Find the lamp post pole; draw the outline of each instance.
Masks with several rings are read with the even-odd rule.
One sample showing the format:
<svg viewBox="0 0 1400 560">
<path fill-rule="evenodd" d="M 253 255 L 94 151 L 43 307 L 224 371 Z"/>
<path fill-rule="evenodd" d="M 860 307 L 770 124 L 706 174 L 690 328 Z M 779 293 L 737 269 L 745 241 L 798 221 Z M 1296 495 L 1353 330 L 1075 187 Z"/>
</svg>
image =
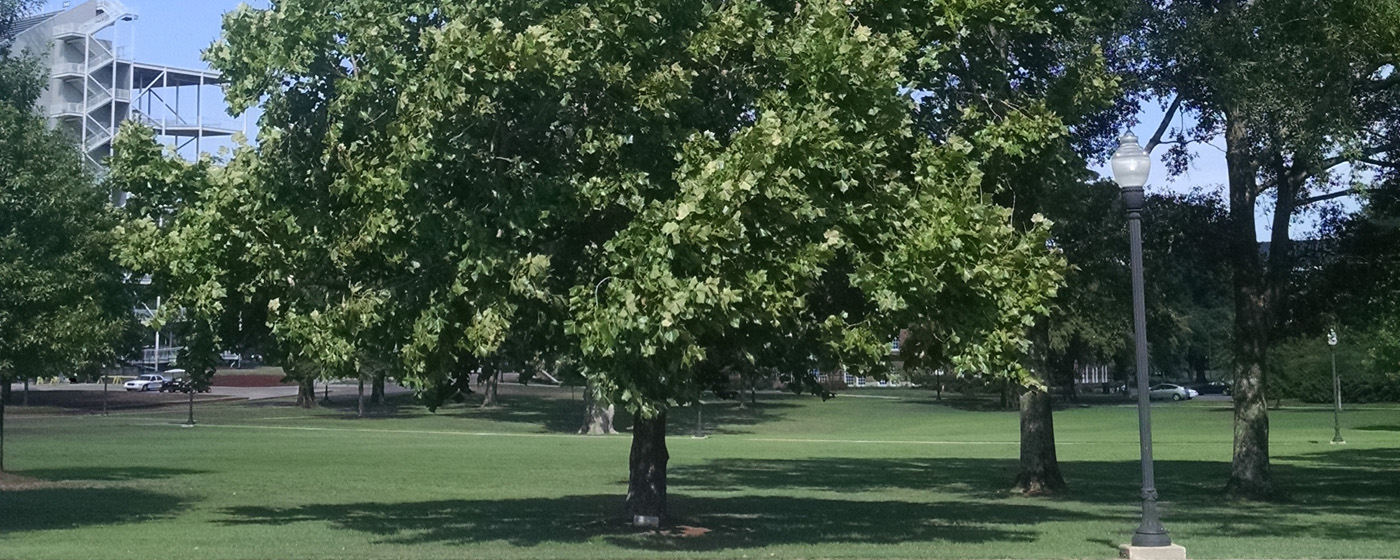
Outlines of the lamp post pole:
<svg viewBox="0 0 1400 560">
<path fill-rule="evenodd" d="M 1335 330 L 1330 330 L 1328 337 L 1328 343 L 1330 348 L 1331 354 L 1332 375 L 1334 388 L 1334 437 L 1331 442 L 1333 444 L 1344 444 L 1346 443 L 1341 434 L 1340 427 L 1340 417 L 1342 406 L 1340 387 L 1340 382 L 1336 365 L 1336 355 L 1335 351 L 1338 340 L 1337 334 Z"/>
<path fill-rule="evenodd" d="M 1141 492 L 1142 504 L 1141 523 L 1132 536 L 1132 545 L 1138 547 L 1165 547 L 1173 544 L 1161 522 L 1157 503 L 1151 434 L 1149 379 L 1145 308 L 1145 297 L 1142 256 L 1141 215 L 1145 202 L 1144 186 L 1150 171 L 1150 157 L 1139 145 L 1135 136 L 1130 133 L 1120 137 L 1119 147 L 1111 159 L 1114 177 L 1121 189 L 1126 205 L 1130 232 L 1135 351 L 1138 391 L 1138 405 L 1142 482 Z"/>
</svg>

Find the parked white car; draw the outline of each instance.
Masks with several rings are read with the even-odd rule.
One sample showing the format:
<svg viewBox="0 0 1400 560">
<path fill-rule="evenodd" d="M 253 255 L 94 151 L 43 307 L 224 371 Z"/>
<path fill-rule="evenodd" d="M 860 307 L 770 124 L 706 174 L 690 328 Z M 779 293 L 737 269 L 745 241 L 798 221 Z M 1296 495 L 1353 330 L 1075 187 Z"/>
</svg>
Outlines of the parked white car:
<svg viewBox="0 0 1400 560">
<path fill-rule="evenodd" d="M 142 374 L 135 379 L 124 383 L 123 387 L 129 391 L 158 391 L 167 384 L 170 380 L 163 375 L 155 374 Z"/>
<path fill-rule="evenodd" d="M 1166 383 L 1149 387 L 1149 395 L 1151 399 L 1169 399 L 1177 401 L 1184 400 L 1188 400 L 1199 396 L 1199 393 L 1195 390 L 1184 387 L 1174 384 L 1164 384 Z"/>
</svg>

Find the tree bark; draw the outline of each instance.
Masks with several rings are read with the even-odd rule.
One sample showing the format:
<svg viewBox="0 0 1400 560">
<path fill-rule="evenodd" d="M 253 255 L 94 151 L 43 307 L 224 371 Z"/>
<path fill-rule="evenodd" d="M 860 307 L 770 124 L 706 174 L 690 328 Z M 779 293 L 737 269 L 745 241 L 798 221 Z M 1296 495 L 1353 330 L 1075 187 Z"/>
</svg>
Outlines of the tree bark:
<svg viewBox="0 0 1400 560">
<path fill-rule="evenodd" d="M 308 376 L 298 380 L 298 392 L 296 405 L 300 407 L 309 409 L 318 407 L 315 392 L 315 386 L 316 378 Z"/>
<path fill-rule="evenodd" d="M 365 415 L 365 377 L 362 373 L 358 380 L 358 417 L 362 419 Z"/>
<path fill-rule="evenodd" d="M 6 405 L 5 402 L 6 399 L 0 398 L 0 473 L 5 472 L 4 463 L 4 442 L 5 438 L 4 427 L 4 421 Z M 8 387 L 10 381 L 6 378 L 0 378 L 0 382 L 4 383 L 5 387 Z"/>
<path fill-rule="evenodd" d="M 0 400 L 3 400 L 5 404 L 10 404 L 12 397 L 12 390 L 11 385 L 13 381 L 12 378 L 7 377 L 0 380 Z"/>
<path fill-rule="evenodd" d="M 653 517 L 664 524 L 667 515 L 666 469 L 669 456 L 666 445 L 666 413 L 662 412 L 654 418 L 637 417 L 634 422 L 632 443 L 629 464 L 629 484 L 626 502 L 627 515 L 635 524 L 640 516 Z"/>
<path fill-rule="evenodd" d="M 492 365 L 483 365 L 481 369 L 481 375 L 484 379 L 485 385 L 483 402 L 481 406 L 485 408 L 499 407 L 498 384 L 500 373 L 498 369 Z"/>
<path fill-rule="evenodd" d="M 1226 110 L 1226 149 L 1230 198 L 1230 257 L 1233 279 L 1235 315 L 1234 333 L 1235 379 L 1232 393 L 1235 412 L 1234 440 L 1231 474 L 1225 489 L 1229 495 L 1254 499 L 1269 498 L 1273 493 L 1269 454 L 1269 424 L 1264 390 L 1266 353 L 1270 335 L 1269 304 L 1264 275 L 1261 265 L 1255 225 L 1256 180 L 1258 165 L 1254 159 L 1246 128 L 1236 111 Z"/>
<path fill-rule="evenodd" d="M 1054 435 L 1052 403 L 1049 393 L 1043 390 L 1032 388 L 1025 391 L 1020 398 L 1020 472 L 1016 478 L 1015 489 L 1020 492 L 1032 495 L 1049 495 L 1065 492 L 1068 487 L 1060 471 L 1057 459 Z"/>
<path fill-rule="evenodd" d="M 589 435 L 604 435 L 617 433 L 614 428 L 613 421 L 615 413 L 615 406 L 604 398 L 592 383 L 588 383 L 584 388 L 583 395 L 585 410 L 584 422 L 579 431 L 580 434 Z"/>
<path fill-rule="evenodd" d="M 385 402 L 385 394 L 386 374 L 382 371 L 377 373 L 373 376 L 370 402 L 374 405 L 383 405 Z"/>
<path fill-rule="evenodd" d="M 23 381 L 23 390 L 22 405 L 28 408 L 29 404 L 29 378 L 26 376 Z"/>
</svg>

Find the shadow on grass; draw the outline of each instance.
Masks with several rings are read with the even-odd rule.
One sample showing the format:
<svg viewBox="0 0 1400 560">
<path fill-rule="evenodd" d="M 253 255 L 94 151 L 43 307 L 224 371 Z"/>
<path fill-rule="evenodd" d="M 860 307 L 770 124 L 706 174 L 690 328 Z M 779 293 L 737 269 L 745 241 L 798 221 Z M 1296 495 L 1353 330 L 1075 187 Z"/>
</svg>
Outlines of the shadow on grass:
<svg viewBox="0 0 1400 560">
<path fill-rule="evenodd" d="M 481 395 L 473 395 L 466 405 L 456 404 L 441 408 L 438 413 L 493 421 L 534 425 L 545 433 L 576 433 L 584 422 L 584 405 L 582 399 L 566 391 L 551 387 L 512 387 L 510 393 L 503 384 L 499 407 L 480 408 Z M 703 433 L 708 434 L 751 434 L 749 427 L 784 418 L 787 412 L 801 405 L 785 402 L 788 397 L 776 398 L 769 396 L 755 405 L 747 404 L 742 408 L 734 401 L 708 402 L 702 406 Z M 675 408 L 668 413 L 668 433 L 673 436 L 688 436 L 695 433 L 697 420 L 695 406 Z M 628 431 L 633 421 L 630 413 L 619 406 L 615 414 L 614 425 L 619 431 Z"/>
<path fill-rule="evenodd" d="M 670 470 L 671 504 L 675 529 L 659 533 L 637 531 L 622 523 L 622 495 L 585 495 L 507 500 L 450 500 L 398 503 L 315 504 L 289 508 L 241 507 L 222 510 L 227 525 L 281 525 L 310 522 L 372 535 L 382 543 L 463 545 L 503 541 L 518 546 L 599 541 L 637 550 L 696 552 L 780 545 L 1032 542 L 1044 536 L 1044 524 L 1055 523 L 1056 531 L 1073 530 L 1073 523 L 1106 522 L 1128 528 L 1136 522 L 1139 465 L 1136 461 L 1062 463 L 1074 493 L 1042 501 L 1017 497 L 1006 490 L 1015 471 L 1015 460 L 830 458 L 779 460 L 717 460 L 698 465 L 677 465 Z M 1399 546 L 1400 525 L 1395 513 L 1400 484 L 1392 472 L 1400 460 L 1400 450 L 1346 449 L 1279 458 L 1274 470 L 1281 483 L 1294 491 L 1289 501 L 1269 503 L 1235 502 L 1223 498 L 1220 488 L 1229 471 L 1228 462 L 1158 461 L 1158 481 L 1169 526 L 1191 527 L 1186 533 L 1248 538 L 1299 537 L 1337 541 L 1389 539 Z M 890 490 L 921 493 L 928 501 L 874 500 L 860 495 Z M 796 491 L 846 492 L 850 498 L 777 495 Z M 1115 542 L 1095 540 L 1088 534 L 1110 554 Z M 700 494 L 727 491 L 725 496 Z"/>
<path fill-rule="evenodd" d="M 292 508 L 241 507 L 224 510 L 229 525 L 281 525 L 303 522 L 327 523 L 335 527 L 375 535 L 383 542 L 412 545 L 435 543 L 464 545 L 503 540 L 517 546 L 532 546 L 548 543 L 578 543 L 600 538 L 617 546 L 650 550 L 704 551 L 789 544 L 935 542 L 979 543 L 990 542 L 1029 542 L 1038 537 L 1034 524 L 1095 518 L 1092 514 L 1073 512 L 1032 504 L 960 502 L 916 503 L 897 501 L 854 501 L 776 496 L 732 497 L 698 497 L 672 494 L 673 514 L 681 532 L 640 532 L 618 521 L 623 499 L 616 495 L 591 495 L 495 501 L 452 500 L 404 503 L 370 503 L 311 505 Z"/>
<path fill-rule="evenodd" d="M 1245 537 L 1292 535 L 1339 540 L 1391 538 L 1400 549 L 1400 478 L 1394 475 L 1400 460 L 1400 449 L 1344 449 L 1275 458 L 1274 476 L 1289 498 L 1270 503 L 1239 502 L 1224 498 L 1222 488 L 1231 468 L 1228 462 L 1192 461 L 1156 461 L 1156 481 L 1169 519 L 1208 525 L 1214 534 Z M 954 493 L 969 500 L 999 502 L 1014 497 L 1008 490 L 1019 466 L 1015 460 L 977 459 L 829 459 L 757 460 L 732 459 L 672 467 L 670 481 L 672 488 L 740 492 L 804 489 L 853 494 L 904 489 Z M 1139 492 L 1140 466 L 1137 461 L 1080 461 L 1060 463 L 1072 492 L 1044 502 L 1073 510 L 1102 511 L 1109 507 L 1135 504 Z"/>
<path fill-rule="evenodd" d="M 176 496 L 136 489 L 116 488 L 49 487 L 6 491 L 0 497 L 4 505 L 0 509 L 0 526 L 7 532 L 35 531 L 80 528 L 92 526 L 135 523 L 168 518 L 186 505 L 184 500 Z"/>
<path fill-rule="evenodd" d="M 1371 425 L 1367 426 L 1362 426 L 1353 428 L 1357 430 L 1368 431 L 1377 431 L 1400 432 L 1400 425 Z"/>
<path fill-rule="evenodd" d="M 119 482 L 123 481 L 161 479 L 183 475 L 207 474 L 212 471 L 189 469 L 158 467 L 121 466 L 119 467 L 86 467 L 34 469 L 16 472 L 25 476 L 48 481 L 86 481 Z"/>
</svg>

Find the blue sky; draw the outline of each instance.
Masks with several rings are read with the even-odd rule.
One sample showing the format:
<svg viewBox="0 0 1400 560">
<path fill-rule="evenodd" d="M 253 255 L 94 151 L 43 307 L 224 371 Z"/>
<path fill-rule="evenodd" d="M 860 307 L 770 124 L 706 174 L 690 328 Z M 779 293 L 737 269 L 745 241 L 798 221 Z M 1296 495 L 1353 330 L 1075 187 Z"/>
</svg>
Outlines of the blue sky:
<svg viewBox="0 0 1400 560">
<path fill-rule="evenodd" d="M 132 31 L 123 31 L 133 37 L 134 57 L 143 62 L 200 69 L 208 68 L 200 57 L 201 52 L 219 37 L 222 15 L 243 3 L 259 8 L 267 6 L 267 0 L 120 0 L 139 15 L 138 20 L 130 24 Z M 1150 191 L 1188 192 L 1195 188 L 1223 194 L 1226 179 L 1223 143 L 1218 140 L 1211 145 L 1196 146 L 1197 160 L 1185 175 L 1172 178 L 1167 177 L 1159 160 L 1154 163 L 1154 172 L 1148 187 Z M 1134 130 L 1144 143 L 1154 131 L 1161 117 L 1161 110 L 1146 112 Z M 1271 215 L 1260 208 L 1258 233 L 1261 240 L 1267 239 Z M 1314 229 L 1310 220 L 1301 220 L 1293 229 L 1295 238 L 1310 235 Z M 62 9 L 63 0 L 48 0 L 46 8 L 52 10 Z M 1106 169 L 1096 168 L 1101 173 L 1106 173 Z M 72 5 L 79 5 L 80 1 L 74 0 Z M 1157 156 L 1165 149 L 1159 148 Z"/>
</svg>

